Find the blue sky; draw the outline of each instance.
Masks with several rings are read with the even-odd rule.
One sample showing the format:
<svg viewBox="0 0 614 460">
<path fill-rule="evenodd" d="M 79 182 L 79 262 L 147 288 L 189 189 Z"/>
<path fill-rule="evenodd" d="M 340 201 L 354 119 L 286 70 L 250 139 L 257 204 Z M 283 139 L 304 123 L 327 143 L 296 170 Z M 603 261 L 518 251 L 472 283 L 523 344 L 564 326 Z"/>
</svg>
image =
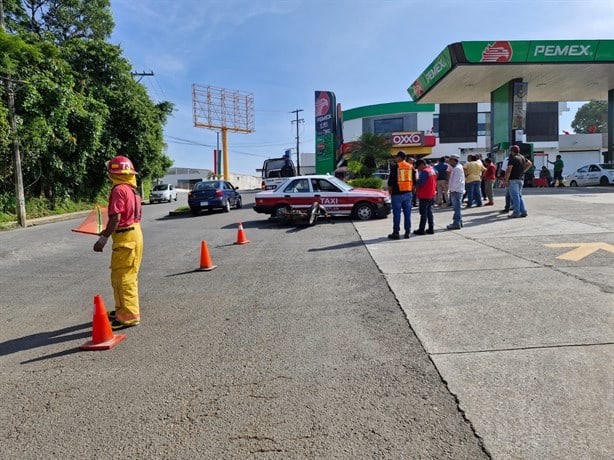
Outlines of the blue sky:
<svg viewBox="0 0 614 460">
<path fill-rule="evenodd" d="M 213 169 L 213 149 L 218 141 L 216 131 L 193 127 L 192 106 L 192 83 L 253 93 L 255 104 L 255 131 L 250 134 L 229 133 L 229 170 L 235 173 L 255 174 L 265 158 L 280 156 L 286 149 L 296 147 L 296 127 L 292 110 L 303 109 L 299 127 L 300 151 L 314 152 L 314 90 L 333 91 L 344 109 L 373 104 L 412 100 L 405 90 L 449 43 L 472 40 L 614 39 L 614 0 L 430 0 L 111 0 L 115 29 L 110 42 L 119 44 L 136 72 L 151 71 L 156 75 L 141 79 L 155 102 L 167 100 L 175 104 L 175 110 L 165 129 L 168 152 L 175 166 Z M 561 118 L 561 130 L 569 128 L 573 114 Z"/>
</svg>

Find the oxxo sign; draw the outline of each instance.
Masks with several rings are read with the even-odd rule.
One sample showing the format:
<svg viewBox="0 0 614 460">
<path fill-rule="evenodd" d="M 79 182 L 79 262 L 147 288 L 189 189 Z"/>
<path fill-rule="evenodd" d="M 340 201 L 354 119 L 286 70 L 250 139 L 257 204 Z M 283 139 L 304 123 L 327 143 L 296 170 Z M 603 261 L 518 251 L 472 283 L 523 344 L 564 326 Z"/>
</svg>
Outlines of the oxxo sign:
<svg viewBox="0 0 614 460">
<path fill-rule="evenodd" d="M 392 147 L 415 146 L 420 146 L 424 145 L 424 136 L 423 132 L 402 132 L 398 133 L 392 133 Z"/>
</svg>

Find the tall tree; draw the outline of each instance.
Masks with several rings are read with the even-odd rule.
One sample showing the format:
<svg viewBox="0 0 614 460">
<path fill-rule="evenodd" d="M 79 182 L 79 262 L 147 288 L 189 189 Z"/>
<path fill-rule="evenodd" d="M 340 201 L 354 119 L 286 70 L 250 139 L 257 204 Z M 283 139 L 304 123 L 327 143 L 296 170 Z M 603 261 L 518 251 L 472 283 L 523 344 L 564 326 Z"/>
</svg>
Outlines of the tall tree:
<svg viewBox="0 0 614 460">
<path fill-rule="evenodd" d="M 607 132 L 607 101 L 590 101 L 579 108 L 571 125 L 571 126 L 575 133 L 583 134 L 592 133 L 600 133 Z"/>
</svg>

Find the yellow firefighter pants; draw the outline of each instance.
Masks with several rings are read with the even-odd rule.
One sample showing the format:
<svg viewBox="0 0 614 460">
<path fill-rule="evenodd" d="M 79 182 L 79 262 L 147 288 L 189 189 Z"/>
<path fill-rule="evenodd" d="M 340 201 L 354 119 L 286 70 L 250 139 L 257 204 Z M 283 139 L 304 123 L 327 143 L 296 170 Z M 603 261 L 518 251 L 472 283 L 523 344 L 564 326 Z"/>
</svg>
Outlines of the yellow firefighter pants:
<svg viewBox="0 0 614 460">
<path fill-rule="evenodd" d="M 138 324 L 140 320 L 138 285 L 138 274 L 142 258 L 143 244 L 143 238 L 140 224 L 136 223 L 127 228 L 135 228 L 125 232 L 121 228 L 112 235 L 113 240 L 111 262 L 111 282 L 114 293 L 116 319 L 126 325 Z"/>
</svg>

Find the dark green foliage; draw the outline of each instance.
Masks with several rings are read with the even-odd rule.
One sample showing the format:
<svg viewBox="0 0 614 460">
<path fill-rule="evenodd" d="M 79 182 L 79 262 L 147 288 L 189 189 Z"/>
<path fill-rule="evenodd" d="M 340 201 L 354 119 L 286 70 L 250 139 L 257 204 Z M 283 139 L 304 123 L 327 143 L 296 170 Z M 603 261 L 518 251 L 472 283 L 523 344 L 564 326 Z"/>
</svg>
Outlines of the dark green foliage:
<svg viewBox="0 0 614 460">
<path fill-rule="evenodd" d="M 36 209 L 43 205 L 53 209 L 66 204 L 67 200 L 94 202 L 109 183 L 104 163 L 117 154 L 129 156 L 139 173 L 139 182 L 161 177 L 173 163 L 163 152 L 163 127 L 174 106 L 169 102 L 155 104 L 148 95 L 144 86 L 132 80 L 130 63 L 123 57 L 121 47 L 105 42 L 114 29 L 109 0 L 4 0 L 5 19 L 8 33 L 0 31 L 0 175 L 0 212 L 14 212 L 15 183 L 13 161 L 13 137 L 10 129 L 6 81 L 10 78 L 15 88 L 15 108 L 26 199 Z"/>
</svg>

